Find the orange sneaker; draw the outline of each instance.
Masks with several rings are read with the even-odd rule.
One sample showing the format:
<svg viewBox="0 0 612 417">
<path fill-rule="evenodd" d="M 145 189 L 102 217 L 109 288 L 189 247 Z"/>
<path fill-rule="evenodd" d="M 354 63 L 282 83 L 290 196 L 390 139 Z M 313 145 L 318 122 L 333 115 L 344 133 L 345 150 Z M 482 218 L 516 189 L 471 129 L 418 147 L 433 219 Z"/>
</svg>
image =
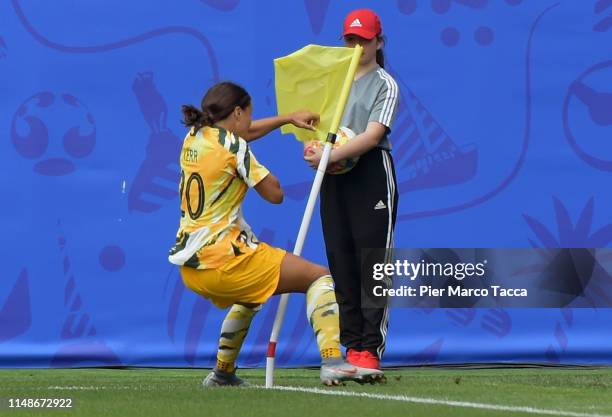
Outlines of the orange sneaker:
<svg viewBox="0 0 612 417">
<path fill-rule="evenodd" d="M 359 352 L 361 355 L 357 365 L 364 368 L 376 369 L 380 369 L 380 361 L 377 355 L 374 354 L 369 351 L 366 350 Z"/>
<path fill-rule="evenodd" d="M 360 366 L 361 356 L 362 352 L 355 349 L 349 348 L 346 353 L 346 358 L 347 362 L 354 366 Z"/>
</svg>

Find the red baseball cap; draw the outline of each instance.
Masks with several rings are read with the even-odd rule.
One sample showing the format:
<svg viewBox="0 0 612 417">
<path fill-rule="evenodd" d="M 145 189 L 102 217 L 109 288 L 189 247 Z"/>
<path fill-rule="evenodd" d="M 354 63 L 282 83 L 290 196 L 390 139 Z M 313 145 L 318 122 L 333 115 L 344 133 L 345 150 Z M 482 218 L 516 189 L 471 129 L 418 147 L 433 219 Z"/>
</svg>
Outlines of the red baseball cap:
<svg viewBox="0 0 612 417">
<path fill-rule="evenodd" d="M 353 34 L 366 39 L 372 39 L 381 33 L 382 30 L 380 18 L 375 12 L 369 9 L 358 9 L 349 13 L 345 19 L 344 23 L 343 36 Z"/>
</svg>

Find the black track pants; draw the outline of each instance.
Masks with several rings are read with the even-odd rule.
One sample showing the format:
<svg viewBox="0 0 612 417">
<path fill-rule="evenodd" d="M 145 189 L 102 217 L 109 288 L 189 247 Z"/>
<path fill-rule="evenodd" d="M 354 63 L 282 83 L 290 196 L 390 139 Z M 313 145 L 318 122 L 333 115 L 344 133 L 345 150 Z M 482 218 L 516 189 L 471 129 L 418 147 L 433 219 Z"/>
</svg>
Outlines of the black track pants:
<svg viewBox="0 0 612 417">
<path fill-rule="evenodd" d="M 398 194 L 396 188 L 396 179 L 392 160 L 388 151 L 376 147 L 360 157 L 356 166 L 348 173 L 336 175 L 326 174 L 321 191 L 321 218 L 329 266 L 335 283 L 340 315 L 340 338 L 343 346 L 360 350 L 368 350 L 381 357 L 385 349 L 388 321 L 388 312 L 387 303 L 379 298 L 375 308 L 370 308 L 373 304 L 367 303 L 368 307 L 362 305 L 362 291 L 369 292 L 374 283 L 371 278 L 372 264 L 387 262 L 384 249 L 390 249 L 393 245 L 393 232 L 397 210 Z M 362 272 L 368 276 L 362 286 Z M 376 251 L 368 251 L 367 248 L 380 249 Z"/>
</svg>

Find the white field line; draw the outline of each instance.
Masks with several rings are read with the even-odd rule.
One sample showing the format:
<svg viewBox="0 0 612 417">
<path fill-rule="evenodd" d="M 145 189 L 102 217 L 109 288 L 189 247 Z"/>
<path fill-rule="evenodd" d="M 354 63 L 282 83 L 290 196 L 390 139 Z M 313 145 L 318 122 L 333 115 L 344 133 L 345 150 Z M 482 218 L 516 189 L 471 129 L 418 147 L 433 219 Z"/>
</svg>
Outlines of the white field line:
<svg viewBox="0 0 612 417">
<path fill-rule="evenodd" d="M 532 414 L 562 416 L 573 417 L 612 417 L 608 415 L 575 412 L 550 409 L 544 409 L 522 406 L 512 406 L 493 404 L 457 401 L 418 397 L 413 397 L 402 395 L 392 395 L 347 391 L 339 390 L 290 386 L 275 386 L 268 389 L 283 391 L 287 391 L 316 394 L 333 396 L 348 397 L 356 397 L 381 400 L 406 402 L 422 404 L 481 409 L 499 411 L 520 412 Z M 251 387 L 261 389 L 266 389 L 265 386 L 257 385 Z"/>
</svg>

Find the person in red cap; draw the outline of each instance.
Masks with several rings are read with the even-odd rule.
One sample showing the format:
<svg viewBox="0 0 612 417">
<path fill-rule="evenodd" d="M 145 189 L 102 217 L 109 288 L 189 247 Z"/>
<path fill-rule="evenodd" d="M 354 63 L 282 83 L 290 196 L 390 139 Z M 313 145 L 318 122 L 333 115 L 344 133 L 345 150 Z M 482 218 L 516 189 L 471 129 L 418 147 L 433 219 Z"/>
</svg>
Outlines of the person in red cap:
<svg viewBox="0 0 612 417">
<path fill-rule="evenodd" d="M 349 158 L 359 157 L 356 166 L 344 174 L 326 175 L 322 186 L 320 210 L 328 263 L 334 279 L 340 315 L 340 341 L 347 349 L 347 361 L 355 366 L 378 369 L 385 347 L 389 315 L 387 299 L 373 296 L 374 283 L 372 276 L 373 264 L 389 262 L 391 253 L 398 200 L 398 195 L 389 135 L 397 113 L 399 94 L 397 83 L 384 67 L 382 23 L 377 14 L 368 8 L 351 11 L 344 20 L 343 36 L 346 47 L 363 46 L 363 51 L 341 124 L 357 134 L 348 143 L 331 151 L 330 164 Z M 316 169 L 322 153 L 320 149 L 304 156 L 310 166 Z M 390 286 L 390 278 L 375 284 Z"/>
</svg>

